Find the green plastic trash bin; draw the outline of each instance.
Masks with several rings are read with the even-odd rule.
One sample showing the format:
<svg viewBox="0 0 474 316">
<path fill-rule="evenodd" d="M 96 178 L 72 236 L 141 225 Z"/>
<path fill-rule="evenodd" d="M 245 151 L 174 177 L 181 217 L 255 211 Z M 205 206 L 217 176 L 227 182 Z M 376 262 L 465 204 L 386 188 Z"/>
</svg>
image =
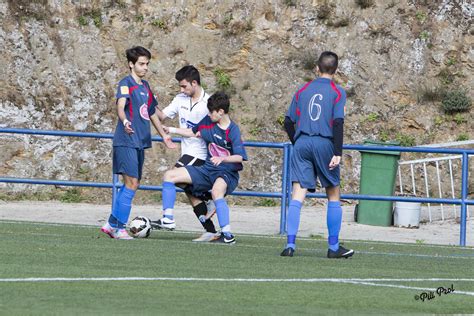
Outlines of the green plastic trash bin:
<svg viewBox="0 0 474 316">
<path fill-rule="evenodd" d="M 400 152 L 388 151 L 379 151 L 361 150 L 361 165 L 360 188 L 359 193 L 365 195 L 371 195 L 392 196 L 394 193 L 395 181 L 398 165 L 398 161 L 400 157 Z M 392 226 L 392 212 L 393 208 L 392 201 L 378 201 L 360 200 L 355 211 L 355 215 L 357 223 L 379 226 Z M 398 146 L 400 142 L 387 142 L 365 141 L 364 145 L 391 146 Z"/>
</svg>

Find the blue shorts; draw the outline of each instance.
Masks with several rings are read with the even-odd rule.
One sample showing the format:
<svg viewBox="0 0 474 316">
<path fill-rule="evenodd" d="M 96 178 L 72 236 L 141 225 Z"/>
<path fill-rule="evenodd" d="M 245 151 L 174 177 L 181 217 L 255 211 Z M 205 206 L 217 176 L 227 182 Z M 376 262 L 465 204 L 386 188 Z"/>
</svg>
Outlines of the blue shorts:
<svg viewBox="0 0 474 316">
<path fill-rule="evenodd" d="M 113 174 L 124 174 L 131 177 L 136 178 L 140 180 L 142 176 L 142 171 L 145 157 L 145 153 L 144 149 L 133 148 L 129 147 L 113 147 Z"/>
<path fill-rule="evenodd" d="M 204 192 L 211 190 L 215 182 L 219 177 L 223 179 L 227 184 L 226 195 L 231 194 L 236 188 L 238 184 L 239 179 L 239 175 L 237 171 L 230 171 L 215 167 L 206 162 L 206 164 L 199 166 L 185 166 L 192 180 L 192 196 L 200 196 Z"/>
<path fill-rule="evenodd" d="M 291 181 L 300 183 L 301 187 L 312 190 L 316 189 L 316 178 L 318 178 L 323 188 L 338 186 L 340 182 L 340 170 L 339 166 L 329 171 L 329 164 L 334 154 L 334 147 L 331 139 L 318 136 L 301 135 L 297 140 L 294 146 L 293 153 L 291 159 Z"/>
</svg>

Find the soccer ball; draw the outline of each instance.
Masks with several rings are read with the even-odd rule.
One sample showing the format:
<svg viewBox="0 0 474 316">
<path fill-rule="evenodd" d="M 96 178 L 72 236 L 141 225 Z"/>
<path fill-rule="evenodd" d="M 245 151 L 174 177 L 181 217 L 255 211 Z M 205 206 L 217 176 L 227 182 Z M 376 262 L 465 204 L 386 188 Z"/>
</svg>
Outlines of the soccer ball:
<svg viewBox="0 0 474 316">
<path fill-rule="evenodd" d="M 136 238 L 145 238 L 149 237 L 151 230 L 151 221 L 147 217 L 141 216 L 137 216 L 130 222 L 129 229 L 131 235 Z"/>
</svg>

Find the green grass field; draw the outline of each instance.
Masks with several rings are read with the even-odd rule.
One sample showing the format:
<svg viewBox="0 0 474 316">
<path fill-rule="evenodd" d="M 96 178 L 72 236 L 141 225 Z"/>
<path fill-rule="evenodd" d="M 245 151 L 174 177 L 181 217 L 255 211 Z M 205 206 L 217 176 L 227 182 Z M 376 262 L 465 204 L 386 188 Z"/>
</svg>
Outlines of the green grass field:
<svg viewBox="0 0 474 316">
<path fill-rule="evenodd" d="M 124 241 L 113 240 L 100 233 L 98 227 L 26 223 L 0 221 L 0 314 L 10 315 L 51 314 L 182 314 L 194 315 L 227 314 L 247 315 L 332 314 L 359 314 L 474 313 L 474 248 L 347 241 L 345 245 L 357 251 L 352 259 L 330 260 L 325 258 L 326 244 L 324 240 L 299 239 L 297 251 L 292 259 L 278 256 L 285 243 L 285 237 L 237 235 L 237 245 L 196 244 L 190 241 L 196 234 L 181 232 L 155 232 L 147 239 Z M 435 291 L 433 299 L 415 300 L 415 296 L 440 287 L 449 288 L 452 284 L 455 293 L 439 295 Z"/>
</svg>

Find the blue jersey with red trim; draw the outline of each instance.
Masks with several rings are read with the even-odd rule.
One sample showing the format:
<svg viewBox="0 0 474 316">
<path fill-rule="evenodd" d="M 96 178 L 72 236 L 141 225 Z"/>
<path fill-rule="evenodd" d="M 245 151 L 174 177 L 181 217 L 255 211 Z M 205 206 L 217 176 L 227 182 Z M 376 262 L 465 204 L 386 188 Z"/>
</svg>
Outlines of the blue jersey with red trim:
<svg viewBox="0 0 474 316">
<path fill-rule="evenodd" d="M 206 116 L 195 126 L 192 129 L 194 133 L 200 132 L 202 139 L 206 142 L 207 148 L 207 153 L 206 164 L 212 165 L 209 158 L 216 156 L 222 157 L 234 155 L 238 155 L 242 156 L 243 160 L 247 161 L 247 155 L 241 137 L 241 133 L 239 127 L 232 120 L 229 126 L 225 130 L 219 127 L 218 124 L 212 121 L 209 116 Z M 239 171 L 243 169 L 242 163 L 227 163 L 223 162 L 217 167 L 226 169 L 230 171 Z"/>
<path fill-rule="evenodd" d="M 346 101 L 346 93 L 341 87 L 329 79 L 320 77 L 304 85 L 296 92 L 286 115 L 296 124 L 295 141 L 302 133 L 311 136 L 316 135 L 331 138 L 333 137 L 333 121 L 338 118 L 344 118 L 344 109 Z"/>
<path fill-rule="evenodd" d="M 131 127 L 135 132 L 129 136 L 124 129 L 123 122 L 119 120 L 118 121 L 113 140 L 113 146 L 122 146 L 143 149 L 152 147 L 150 125 L 150 118 L 155 112 L 158 103 L 151 90 L 148 82 L 144 80 L 139 85 L 131 75 L 129 75 L 121 80 L 119 83 L 116 96 L 117 101 L 121 98 L 126 98 L 125 113 L 126 117 L 131 123 Z"/>
</svg>

